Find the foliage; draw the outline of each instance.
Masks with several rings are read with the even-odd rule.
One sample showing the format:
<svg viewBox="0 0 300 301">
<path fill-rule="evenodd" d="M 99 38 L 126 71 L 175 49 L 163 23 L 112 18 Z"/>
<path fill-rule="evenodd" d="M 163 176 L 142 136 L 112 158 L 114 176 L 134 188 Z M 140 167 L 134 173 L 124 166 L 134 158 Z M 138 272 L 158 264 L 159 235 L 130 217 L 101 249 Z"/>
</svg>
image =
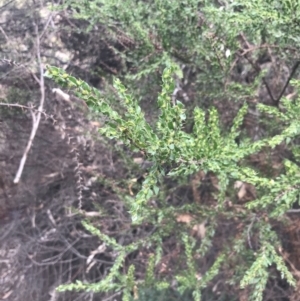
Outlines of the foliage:
<svg viewBox="0 0 300 301">
<path fill-rule="evenodd" d="M 194 128 L 192 133 L 183 132 L 182 126 L 186 117 L 183 104 L 178 101 L 173 105 L 169 96 L 174 88 L 172 77 L 174 67 L 165 68 L 162 80 L 162 90 L 158 98 L 158 105 L 161 112 L 154 129 L 147 123 L 140 108 L 119 80 L 115 80 L 115 87 L 123 102 L 125 112 L 122 116 L 112 108 L 101 96 L 99 92 L 82 81 L 66 74 L 64 70 L 53 67 L 48 67 L 46 75 L 66 87 L 71 88 L 92 107 L 109 118 L 99 131 L 108 137 L 117 139 L 127 145 L 132 147 L 133 151 L 141 151 L 153 164 L 140 190 L 134 198 L 128 198 L 126 202 L 134 224 L 149 223 L 159 225 L 159 230 L 153 236 L 146 240 L 126 246 L 121 246 L 112 238 L 108 237 L 90 224 L 85 222 L 86 229 L 98 237 L 117 252 L 118 256 L 108 276 L 101 283 L 91 284 L 77 283 L 65 286 L 61 289 L 83 289 L 97 291 L 106 291 L 132 288 L 135 282 L 134 277 L 134 267 L 130 265 L 128 275 L 120 275 L 120 268 L 127 255 L 142 246 L 158 244 L 162 242 L 163 238 L 172 234 L 174 222 L 177 213 L 188 210 L 196 213 L 202 218 L 217 219 L 220 213 L 231 216 L 224 206 L 226 190 L 231 179 L 241 180 L 253 184 L 262 191 L 261 197 L 246 205 L 248 210 L 243 213 L 241 217 L 245 218 L 245 214 L 251 214 L 253 208 L 266 212 L 271 215 L 281 215 L 288 209 L 295 198 L 295 190 L 289 190 L 297 181 L 298 167 L 287 161 L 286 167 L 287 172 L 274 180 L 263 177 L 248 167 L 239 164 L 242 158 L 264 147 L 269 146 L 273 147 L 286 139 L 291 139 L 298 134 L 300 127 L 294 116 L 299 110 L 299 101 L 293 105 L 289 104 L 286 108 L 286 113 L 277 113 L 288 124 L 283 132 L 276 136 L 253 143 L 246 141 L 238 145 L 235 139 L 238 135 L 238 130 L 247 111 L 247 105 L 243 106 L 234 120 L 231 130 L 227 135 L 221 133 L 217 111 L 212 107 L 209 111 L 209 118 L 206 120 L 204 111 L 199 108 L 194 109 Z M 214 172 L 220 180 L 220 190 L 217 205 L 213 208 L 200 207 L 196 204 L 170 208 L 162 199 L 156 207 L 149 204 L 149 200 L 157 197 L 159 193 L 159 186 L 163 176 L 177 177 L 179 175 L 189 175 L 200 169 Z M 283 275 L 293 285 L 295 281 L 272 245 L 279 243 L 269 224 L 260 224 L 260 254 L 246 273 L 241 283 L 242 287 L 252 283 L 255 287 L 255 300 L 262 300 L 262 293 L 268 277 L 266 268 L 274 262 Z M 178 291 L 182 293 L 190 289 L 194 289 L 194 300 L 201 300 L 201 290 L 217 274 L 228 251 L 225 247 L 216 259 L 214 264 L 201 279 L 197 279 L 197 269 L 194 256 L 195 244 L 183 229 L 178 235 L 184 246 L 187 265 L 187 270 L 174 276 L 178 282 Z M 157 278 L 156 285 L 168 288 L 168 283 Z M 153 283 L 153 273 L 147 272 L 147 282 Z M 274 110 L 262 105 L 262 109 L 270 113 Z M 125 290 L 124 301 L 129 299 L 128 291 Z M 149 265 L 153 267 L 152 258 Z"/>
<path fill-rule="evenodd" d="M 289 61 L 299 59 L 296 51 L 300 41 L 298 37 L 298 1 L 287 0 L 283 2 L 276 0 L 266 1 L 258 0 L 254 1 L 248 0 L 242 4 L 238 1 L 214 1 L 182 0 L 174 2 L 170 1 L 115 1 L 107 0 L 80 1 L 68 0 L 63 8 L 72 8 L 74 18 L 88 20 L 90 25 L 88 31 L 98 24 L 104 24 L 108 32 L 109 39 L 112 39 L 111 46 L 123 61 L 126 82 L 127 86 L 134 87 L 133 92 L 137 98 L 147 97 L 148 90 L 147 86 L 150 81 L 152 91 L 158 86 L 160 74 L 156 72 L 163 69 L 166 60 L 174 60 L 182 66 L 185 74 L 194 74 L 193 83 L 197 97 L 197 101 L 204 105 L 208 101 L 217 97 L 223 98 L 225 93 L 227 99 L 237 100 L 252 96 L 257 81 L 249 92 L 249 87 L 242 86 L 237 82 L 231 82 L 232 72 L 235 68 L 238 60 L 244 57 L 244 50 L 247 50 L 247 59 L 251 59 L 254 64 L 265 55 L 267 48 L 275 54 L 279 60 L 283 59 Z M 114 41 L 128 40 L 135 44 L 134 48 L 130 47 L 121 53 L 114 45 Z M 237 67 L 244 69 L 242 73 L 253 66 L 248 63 Z M 248 46 L 243 50 L 242 44 Z"/>
<path fill-rule="evenodd" d="M 124 300 L 129 300 L 131 291 L 153 287 L 157 289 L 168 288 L 175 278 L 177 291 L 182 294 L 193 290 L 194 300 L 200 300 L 204 289 L 209 286 L 213 278 L 229 270 L 227 259 L 234 265 L 235 275 L 226 280 L 232 285 L 248 286 L 252 288 L 251 299 L 262 300 L 270 269 L 273 264 L 290 285 L 296 284 L 279 253 L 281 242 L 272 226 L 273 221 L 281 222 L 286 211 L 292 207 L 299 194 L 299 166 L 295 162 L 284 160 L 284 169 L 278 176 L 268 175 L 252 168 L 248 159 L 250 155 L 271 150 L 278 146 L 284 145 L 300 157 L 297 141 L 300 129 L 299 119 L 300 109 L 299 99 L 291 100 L 283 97 L 288 81 L 279 93 L 272 91 L 267 81 L 270 71 L 261 72 L 264 59 L 294 63 L 292 76 L 296 74 L 298 55 L 295 50 L 299 45 L 298 18 L 298 1 L 257 0 L 235 1 L 205 1 L 191 0 L 169 1 L 108 1 L 104 0 L 82 1 L 68 0 L 64 8 L 72 9 L 74 17 L 89 21 L 90 29 L 99 23 L 105 26 L 115 52 L 123 61 L 123 69 L 119 76 L 122 80 L 114 79 L 114 88 L 122 107 L 116 106 L 95 88 L 55 67 L 48 67 L 46 74 L 62 86 L 74 91 L 78 97 L 84 99 L 91 109 L 105 118 L 105 122 L 99 130 L 101 134 L 122 143 L 134 152 L 140 152 L 152 164 L 139 192 L 134 197 L 128 196 L 124 201 L 131 216 L 133 225 L 156 225 L 156 230 L 152 236 L 137 243 L 122 246 L 87 222 L 83 223 L 87 229 L 119 253 L 108 277 L 98 284 L 71 284 L 61 289 L 80 289 L 100 291 L 124 291 Z M 171 206 L 164 197 L 164 180 L 190 176 L 199 171 L 212 174 L 218 179 L 218 189 L 213 204 L 186 203 L 179 206 Z M 221 218 L 230 221 L 237 220 L 244 230 L 236 236 L 233 231 L 214 257 L 213 262 L 203 275 L 199 274 L 200 265 L 197 256 L 209 256 L 218 223 Z M 164 240 L 174 234 L 183 251 L 177 269 L 171 278 L 161 276 L 154 270 L 161 260 Z M 150 256 L 145 279 L 137 279 L 132 264 L 123 274 L 120 269 L 128 255 L 139 248 L 155 249 L 155 255 Z M 261 139 L 249 139 L 242 130 L 245 117 L 253 104 L 266 124 L 271 124 Z M 228 197 L 232 195 L 234 180 L 250 184 L 257 190 L 255 198 L 238 209 L 228 206 Z M 220 110 L 212 105 L 226 100 L 238 103 L 239 109 L 228 130 L 224 127 Z M 155 122 L 147 122 L 139 100 L 156 98 L 159 113 Z M 208 221 L 207 232 L 200 243 L 190 235 L 190 228 L 204 221 Z M 191 87 L 194 102 L 177 100 L 173 91 L 183 89 L 184 85 Z M 195 214 L 194 221 L 186 226 L 178 226 L 176 219 L 181 213 Z M 132 41 L 133 46 L 121 51 L 113 44 L 123 38 Z M 262 86 L 266 87 L 273 104 L 257 99 Z M 299 81 L 292 81 L 294 88 L 299 89 Z M 255 240 L 256 246 L 251 245 L 251 239 Z"/>
</svg>

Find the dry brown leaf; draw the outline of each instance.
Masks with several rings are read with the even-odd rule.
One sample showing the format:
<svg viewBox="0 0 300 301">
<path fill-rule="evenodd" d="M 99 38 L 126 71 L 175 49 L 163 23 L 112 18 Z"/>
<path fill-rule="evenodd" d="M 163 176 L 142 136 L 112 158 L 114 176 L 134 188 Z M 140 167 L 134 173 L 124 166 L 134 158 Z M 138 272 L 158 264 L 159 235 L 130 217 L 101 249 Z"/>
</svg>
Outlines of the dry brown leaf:
<svg viewBox="0 0 300 301">
<path fill-rule="evenodd" d="M 192 229 L 193 231 L 193 235 L 197 236 L 199 238 L 203 239 L 205 237 L 206 231 L 205 222 L 202 222 L 204 223 L 194 225 Z"/>
<path fill-rule="evenodd" d="M 203 238 L 205 237 L 206 231 L 205 222 L 202 223 L 193 225 L 191 235 L 195 236 L 202 239 Z M 176 217 L 177 222 L 188 224 L 188 225 L 196 219 L 191 215 L 189 214 L 181 214 Z"/>
<path fill-rule="evenodd" d="M 128 185 L 128 189 L 131 196 L 135 195 L 134 194 L 132 190 L 132 188 L 134 184 L 135 183 L 136 183 L 138 179 L 136 178 L 132 178 L 134 179 L 131 179 L 129 184 Z"/>
<path fill-rule="evenodd" d="M 238 197 L 240 201 L 246 194 L 246 186 L 247 185 L 243 184 L 238 193 Z"/>
<path fill-rule="evenodd" d="M 194 217 L 192 215 L 188 214 L 179 214 L 181 215 L 177 215 L 176 219 L 178 223 L 179 222 L 189 224 L 194 220 Z"/>
<path fill-rule="evenodd" d="M 144 161 L 145 160 L 141 157 L 137 158 L 135 158 L 133 159 L 134 163 L 138 164 L 142 164 Z"/>
<path fill-rule="evenodd" d="M 133 288 L 134 300 L 138 300 L 139 299 L 138 288 L 135 284 Z"/>
</svg>

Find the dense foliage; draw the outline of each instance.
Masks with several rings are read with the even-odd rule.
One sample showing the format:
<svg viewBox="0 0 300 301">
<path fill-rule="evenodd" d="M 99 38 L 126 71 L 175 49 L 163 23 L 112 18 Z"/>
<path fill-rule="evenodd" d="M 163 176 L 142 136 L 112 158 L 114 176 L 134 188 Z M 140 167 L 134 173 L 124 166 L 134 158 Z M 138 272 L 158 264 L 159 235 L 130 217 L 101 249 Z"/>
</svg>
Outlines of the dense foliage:
<svg viewBox="0 0 300 301">
<path fill-rule="evenodd" d="M 298 1 L 222 1 L 198 1 L 194 0 L 168 1 L 96 1 L 67 1 L 68 9 L 74 10 L 74 17 L 89 20 L 89 31 L 100 23 L 109 35 L 116 56 L 122 60 L 122 68 L 118 74 L 123 83 L 118 79 L 114 80 L 115 94 L 107 96 L 83 81 L 67 74 L 64 70 L 48 66 L 46 75 L 84 100 L 103 120 L 100 133 L 143 155 L 151 164 L 140 189 L 135 196 L 128 196 L 123 200 L 132 218 L 132 227 L 143 225 L 155 225 L 152 236 L 142 238 L 123 246 L 88 221 L 83 222 L 84 227 L 117 252 L 115 262 L 106 278 L 98 283 L 87 283 L 79 282 L 59 287 L 62 290 L 123 291 L 123 300 L 130 300 L 132 293 L 136 299 L 145 288 L 154 287 L 160 290 L 172 287 L 182 294 L 191 291 L 195 300 L 200 300 L 202 292 L 214 278 L 221 274 L 225 275 L 227 284 L 244 289 L 250 287 L 249 299 L 261 300 L 270 275 L 276 275 L 273 265 L 291 286 L 295 286 L 296 282 L 286 265 L 282 256 L 281 240 L 274 225 L 284 223 L 286 212 L 293 207 L 299 194 L 298 137 L 300 130 L 300 100 L 296 97 L 300 84 L 296 79 L 291 82 L 292 77 L 297 78 L 299 37 L 298 22 L 299 16 Z M 206 203 L 194 201 L 176 205 L 166 199 L 167 180 L 173 179 L 173 183 L 201 171 L 212 174 L 217 180 L 217 190 L 212 195 L 214 199 Z M 174 235 L 182 250 L 177 259 L 177 264 L 172 273 L 159 274 L 155 268 L 161 261 L 164 242 L 167 238 Z M 277 147 L 284 148 L 291 156 L 283 160 L 282 168 L 275 172 L 271 162 L 268 170 L 256 168 L 249 159 L 250 155 L 270 152 Z M 225 220 L 237 227 L 222 241 L 213 257 L 209 268 L 203 271 L 200 264 L 208 257 L 215 243 L 215 236 L 221 220 Z M 150 250 L 147 267 L 142 276 L 137 277 L 134 264 L 124 265 L 129 255 L 143 249 Z M 236 182 L 251 185 L 255 190 L 255 196 L 250 200 L 241 204 L 233 195 Z M 158 116 L 148 121 L 140 105 L 143 100 L 157 98 Z M 262 133 L 249 134 L 244 128 L 245 116 L 252 110 L 258 116 L 253 127 L 262 129 Z M 132 42 L 121 50 L 113 46 L 115 41 L 119 41 L 121 35 Z M 190 234 L 195 225 L 205 226 L 205 234 L 195 237 Z M 225 110 L 232 110 L 236 113 L 229 127 L 224 118 Z M 180 223 L 181 217 L 188 214 L 193 217 L 190 222 Z"/>
</svg>

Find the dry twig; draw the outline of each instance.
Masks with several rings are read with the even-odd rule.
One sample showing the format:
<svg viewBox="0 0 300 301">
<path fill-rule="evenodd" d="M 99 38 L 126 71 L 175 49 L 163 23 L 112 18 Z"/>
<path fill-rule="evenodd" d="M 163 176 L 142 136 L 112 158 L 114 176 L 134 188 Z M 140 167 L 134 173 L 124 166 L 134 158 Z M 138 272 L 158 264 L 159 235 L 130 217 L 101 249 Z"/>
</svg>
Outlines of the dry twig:
<svg viewBox="0 0 300 301">
<path fill-rule="evenodd" d="M 24 152 L 17 172 L 13 182 L 16 184 L 19 183 L 22 174 L 27 158 L 28 154 L 30 150 L 37 131 L 38 129 L 41 117 L 41 113 L 43 110 L 45 98 L 45 93 L 44 78 L 43 73 L 44 75 L 44 71 L 41 59 L 40 50 L 40 39 L 38 31 L 38 27 L 35 23 L 36 36 L 37 36 L 36 40 L 37 46 L 37 56 L 40 72 L 40 80 L 39 78 L 41 96 L 40 101 L 40 102 L 37 113 L 35 113 L 31 110 L 32 114 L 33 122 L 31 133 L 26 147 Z"/>
</svg>

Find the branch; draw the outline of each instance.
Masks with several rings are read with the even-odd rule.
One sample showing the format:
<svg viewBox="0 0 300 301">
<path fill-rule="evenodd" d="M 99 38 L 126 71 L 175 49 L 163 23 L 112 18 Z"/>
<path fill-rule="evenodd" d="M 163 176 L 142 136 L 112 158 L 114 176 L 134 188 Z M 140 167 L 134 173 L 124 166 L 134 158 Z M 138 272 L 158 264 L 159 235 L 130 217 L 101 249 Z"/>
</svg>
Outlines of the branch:
<svg viewBox="0 0 300 301">
<path fill-rule="evenodd" d="M 250 45 L 252 46 L 246 49 L 242 48 L 237 51 L 239 51 L 241 56 L 243 56 L 250 52 L 253 52 L 257 50 L 264 49 L 271 49 L 286 50 L 294 52 L 298 51 L 296 50 L 298 49 L 291 47 L 282 47 L 277 45 L 269 44 L 265 44 L 257 46 Z"/>
<path fill-rule="evenodd" d="M 275 104 L 277 107 L 279 104 L 279 102 L 281 98 L 285 92 L 286 89 L 290 81 L 294 75 L 296 71 L 300 64 L 300 61 L 297 61 L 294 65 L 290 74 L 280 94 L 278 98 L 276 99 Z"/>
<path fill-rule="evenodd" d="M 239 37 L 240 37 L 246 46 L 247 49 L 242 49 L 239 51 L 243 51 L 241 54 L 237 53 L 237 55 L 241 57 L 245 57 L 252 66 L 259 72 L 261 71 L 261 68 L 255 63 L 247 56 L 248 53 L 258 49 L 267 48 L 273 48 L 284 49 L 292 51 L 293 51 L 297 50 L 295 48 L 287 47 L 281 48 L 280 46 L 274 45 L 270 45 L 266 44 L 258 46 L 252 46 L 247 40 L 244 34 L 242 32 Z M 264 84 L 266 87 L 269 95 L 277 108 L 279 104 L 279 102 L 285 92 L 288 85 L 295 73 L 300 64 L 300 63 L 299 59 L 294 65 L 290 74 L 278 98 L 276 99 L 272 96 L 271 90 L 266 81 L 264 78 L 262 79 Z"/>
<path fill-rule="evenodd" d="M 251 59 L 246 55 L 244 56 L 246 59 L 259 74 L 261 71 L 261 69 L 259 65 L 256 64 L 258 63 L 253 62 L 252 59 Z M 265 86 L 272 101 L 273 102 L 275 103 L 276 101 L 274 98 L 270 88 L 265 78 L 263 76 L 262 80 Z"/>
<path fill-rule="evenodd" d="M 58 123 L 56 119 L 55 119 L 53 115 L 50 115 L 48 114 L 44 111 L 40 111 L 36 109 L 35 108 L 33 105 L 28 106 L 17 104 L 8 103 L 4 103 L 0 102 L 0 106 L 5 106 L 9 108 L 14 107 L 21 108 L 19 109 L 26 110 L 30 110 L 31 112 L 40 113 L 46 118 L 44 119 L 48 119 L 52 120 L 53 124 L 57 124 Z"/>
<path fill-rule="evenodd" d="M 13 182 L 16 184 L 19 183 L 25 164 L 27 159 L 28 153 L 30 150 L 37 131 L 38 129 L 41 117 L 41 113 L 43 110 L 44 103 L 45 99 L 45 95 L 44 78 L 43 76 L 44 72 L 40 54 L 40 39 L 38 31 L 38 27 L 36 23 L 35 25 L 35 29 L 37 38 L 36 42 L 37 44 L 37 56 L 40 72 L 40 79 L 39 81 L 40 85 L 40 89 L 41 95 L 40 102 L 37 113 L 34 113 L 31 109 L 33 119 L 33 123 L 31 133 L 26 147 L 23 154 L 22 158 L 20 162 L 19 167 Z"/>
<path fill-rule="evenodd" d="M 0 11 L 1 10 L 16 0 L 12 0 L 10 1 L 9 1 L 2 6 L 0 7 Z"/>
</svg>

